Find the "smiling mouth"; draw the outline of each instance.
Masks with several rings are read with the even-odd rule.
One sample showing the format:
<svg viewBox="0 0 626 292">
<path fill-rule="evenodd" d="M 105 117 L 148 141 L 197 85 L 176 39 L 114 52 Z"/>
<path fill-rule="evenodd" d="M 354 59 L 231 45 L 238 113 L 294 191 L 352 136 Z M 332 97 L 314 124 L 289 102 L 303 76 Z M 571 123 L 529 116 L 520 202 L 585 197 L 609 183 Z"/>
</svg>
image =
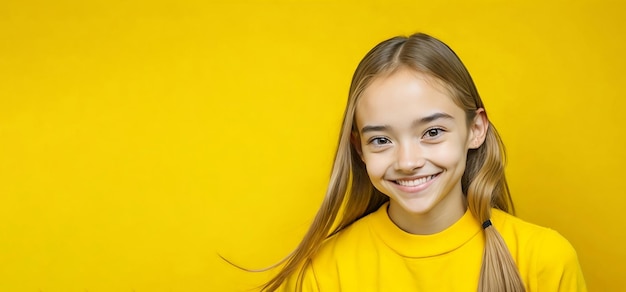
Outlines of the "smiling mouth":
<svg viewBox="0 0 626 292">
<path fill-rule="evenodd" d="M 440 174 L 438 173 L 433 175 L 432 175 L 415 179 L 411 180 L 395 180 L 394 182 L 399 185 L 409 187 L 413 187 L 421 185 L 425 183 L 426 183 L 434 178 Z"/>
</svg>

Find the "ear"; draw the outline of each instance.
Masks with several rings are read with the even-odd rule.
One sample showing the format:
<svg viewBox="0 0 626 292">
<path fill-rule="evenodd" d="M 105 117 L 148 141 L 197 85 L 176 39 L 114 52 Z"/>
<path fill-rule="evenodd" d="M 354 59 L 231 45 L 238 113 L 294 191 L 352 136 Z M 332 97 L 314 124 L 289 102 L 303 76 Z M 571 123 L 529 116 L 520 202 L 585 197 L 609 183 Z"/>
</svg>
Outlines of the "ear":
<svg viewBox="0 0 626 292">
<path fill-rule="evenodd" d="M 485 110 L 481 108 L 476 110 L 476 114 L 469 128 L 468 145 L 468 149 L 475 149 L 480 147 L 484 143 L 489 126 L 489 122 Z"/>
<path fill-rule="evenodd" d="M 358 154 L 361 160 L 363 161 L 362 147 L 361 146 L 360 138 L 357 132 L 353 131 L 351 134 L 350 138 L 350 142 L 353 146 Z"/>
</svg>

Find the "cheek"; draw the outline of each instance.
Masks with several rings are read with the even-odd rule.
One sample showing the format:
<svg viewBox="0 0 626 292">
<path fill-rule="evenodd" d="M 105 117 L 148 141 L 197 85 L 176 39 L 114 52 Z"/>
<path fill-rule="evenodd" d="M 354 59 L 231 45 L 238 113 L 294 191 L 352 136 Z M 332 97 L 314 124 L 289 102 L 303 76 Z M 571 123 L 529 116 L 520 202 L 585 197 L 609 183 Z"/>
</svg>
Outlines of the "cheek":
<svg viewBox="0 0 626 292">
<path fill-rule="evenodd" d="M 450 143 L 446 145 L 441 145 L 444 147 L 438 147 L 433 149 L 430 153 L 430 160 L 435 163 L 439 164 L 442 166 L 446 166 L 450 167 L 458 165 L 460 163 L 464 164 L 467 156 L 467 151 L 461 144 L 457 143 Z"/>
<path fill-rule="evenodd" d="M 383 176 L 389 164 L 387 160 L 384 155 L 376 154 L 377 155 L 371 154 L 364 154 L 363 158 L 366 168 L 368 174 L 371 178 L 375 177 L 379 177 Z"/>
</svg>

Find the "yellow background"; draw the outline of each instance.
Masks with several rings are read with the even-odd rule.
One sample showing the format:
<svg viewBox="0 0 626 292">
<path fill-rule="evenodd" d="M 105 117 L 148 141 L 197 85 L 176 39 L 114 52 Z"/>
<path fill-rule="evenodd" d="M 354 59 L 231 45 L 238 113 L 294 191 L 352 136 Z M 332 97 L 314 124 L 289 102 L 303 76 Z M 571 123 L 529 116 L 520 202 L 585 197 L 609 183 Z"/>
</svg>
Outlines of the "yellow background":
<svg viewBox="0 0 626 292">
<path fill-rule="evenodd" d="M 267 279 L 267 273 L 252 274 L 239 270 L 220 260 L 218 253 L 245 267 L 260 268 L 278 261 L 297 244 L 323 197 L 351 75 L 361 57 L 377 42 L 395 35 L 423 31 L 442 39 L 455 49 L 470 70 L 485 101 L 489 115 L 502 134 L 509 151 L 508 174 L 520 218 L 559 230 L 576 247 L 590 291 L 618 291 L 625 288 L 626 196 L 624 185 L 625 145 L 626 23 L 622 1 L 409 1 L 107 1 L 27 1 L 7 0 L 0 2 L 0 291 L 243 291 Z"/>
</svg>

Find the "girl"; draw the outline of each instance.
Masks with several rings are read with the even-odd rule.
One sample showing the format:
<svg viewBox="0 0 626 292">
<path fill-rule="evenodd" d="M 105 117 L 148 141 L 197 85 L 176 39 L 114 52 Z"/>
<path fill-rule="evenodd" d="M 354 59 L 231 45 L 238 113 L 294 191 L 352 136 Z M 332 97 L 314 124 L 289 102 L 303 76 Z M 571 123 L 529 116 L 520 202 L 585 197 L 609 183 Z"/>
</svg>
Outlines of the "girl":
<svg viewBox="0 0 626 292">
<path fill-rule="evenodd" d="M 514 210 L 504 173 L 504 147 L 496 130 L 489 121 L 483 104 L 468 72 L 454 52 L 442 42 L 425 34 L 416 34 L 409 37 L 397 37 L 384 41 L 372 49 L 360 63 L 353 77 L 329 186 L 325 199 L 309 230 L 296 250 L 285 259 L 279 273 L 262 288 L 266 291 L 431 291 L 585 291 L 585 285 L 575 252 L 570 243 L 555 231 L 527 223 L 510 215 Z"/>
</svg>

